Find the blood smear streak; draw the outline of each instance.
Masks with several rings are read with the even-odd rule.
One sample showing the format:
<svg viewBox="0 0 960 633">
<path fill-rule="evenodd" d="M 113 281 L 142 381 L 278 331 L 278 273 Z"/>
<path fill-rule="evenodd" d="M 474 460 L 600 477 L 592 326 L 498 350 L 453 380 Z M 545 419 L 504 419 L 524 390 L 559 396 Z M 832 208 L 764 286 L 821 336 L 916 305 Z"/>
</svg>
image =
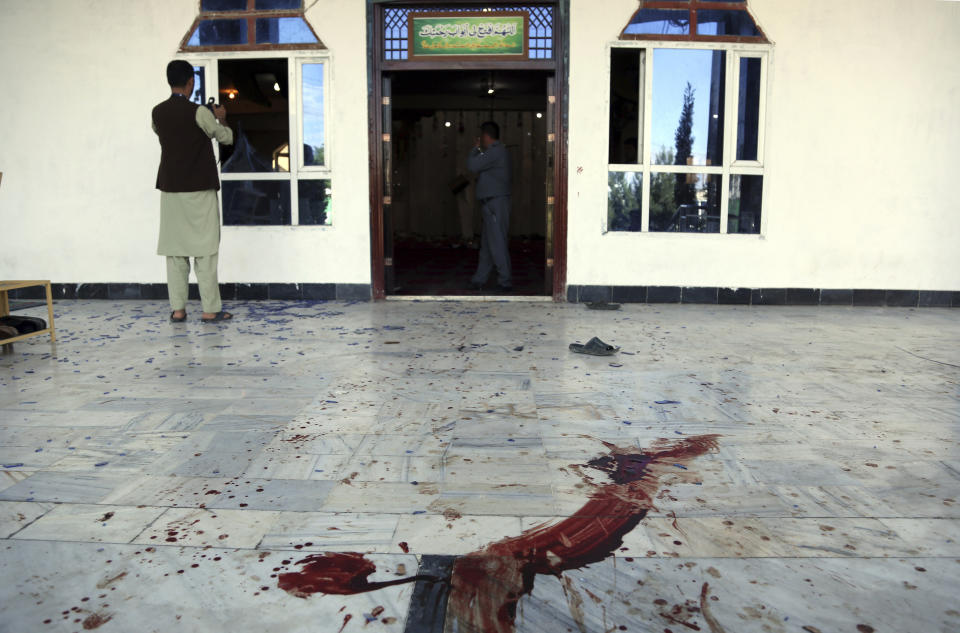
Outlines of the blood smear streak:
<svg viewBox="0 0 960 633">
<path fill-rule="evenodd" d="M 417 577 L 400 579 L 383 582 L 370 582 L 367 578 L 377 570 L 375 564 L 358 553 L 323 553 L 309 556 L 295 563 L 302 566 L 300 571 L 280 574 L 278 578 L 278 587 L 293 595 L 302 598 L 306 598 L 315 593 L 342 595 L 353 595 L 405 583 L 415 582 Z"/>
<path fill-rule="evenodd" d="M 674 468 L 717 448 L 717 435 L 703 435 L 672 441 L 661 440 L 646 452 L 605 443 L 610 453 L 590 461 L 586 466 L 604 472 L 614 483 L 598 486 L 584 506 L 574 515 L 554 525 L 546 524 L 492 544 L 478 551 L 459 558 L 454 563 L 447 609 L 447 622 L 459 625 L 459 630 L 472 633 L 513 633 L 517 604 L 521 596 L 531 593 L 537 573 L 559 576 L 564 572 L 604 560 L 622 545 L 624 536 L 637 526 L 652 507 L 661 474 L 678 472 Z M 424 579 L 434 582 L 442 580 L 421 575 L 384 582 L 370 582 L 368 577 L 376 571 L 376 565 L 358 553 L 324 553 L 309 556 L 296 562 L 301 570 L 278 575 L 279 588 L 297 597 L 306 598 L 315 593 L 352 595 Z M 351 620 L 349 614 L 344 620 L 343 627 Z"/>
<path fill-rule="evenodd" d="M 564 572 L 604 560 L 622 545 L 624 536 L 638 525 L 653 506 L 652 500 L 662 474 L 675 464 L 689 462 L 717 447 L 717 435 L 703 435 L 672 442 L 661 441 L 649 451 L 639 452 L 607 444 L 610 454 L 591 461 L 588 466 L 604 471 L 616 483 L 600 486 L 577 514 L 557 524 L 537 527 L 517 537 L 505 539 L 458 559 L 454 564 L 448 608 L 447 621 L 458 623 L 460 630 L 490 633 L 513 633 L 517 603 L 522 596 L 531 593 L 536 574 L 550 574 L 558 577 Z"/>
</svg>

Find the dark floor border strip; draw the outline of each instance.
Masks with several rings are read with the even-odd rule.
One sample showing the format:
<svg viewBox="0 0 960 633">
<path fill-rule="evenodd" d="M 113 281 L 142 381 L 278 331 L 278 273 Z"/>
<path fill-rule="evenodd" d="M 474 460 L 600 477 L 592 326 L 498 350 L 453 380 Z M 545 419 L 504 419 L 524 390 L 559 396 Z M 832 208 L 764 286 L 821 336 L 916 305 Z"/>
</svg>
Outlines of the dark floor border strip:
<svg viewBox="0 0 960 633">
<path fill-rule="evenodd" d="M 960 291 L 841 289 L 688 287 L 672 286 L 622 286 L 570 285 L 567 292 L 568 302 L 575 303 L 602 301 L 625 303 L 665 304 L 670 303 L 720 305 L 765 305 L 927 307 L 960 307 Z M 314 283 L 295 284 L 277 283 L 248 284 L 239 283 L 220 284 L 222 299 L 226 301 L 247 300 L 276 300 L 369 301 L 373 298 L 370 284 Z M 164 300 L 168 298 L 166 284 L 109 283 L 53 283 L 52 290 L 54 299 Z M 10 291 L 8 296 L 13 300 L 45 300 L 43 287 L 32 287 Z M 196 284 L 190 284 L 190 300 L 200 300 Z"/>
<path fill-rule="evenodd" d="M 960 291 L 844 289 L 778 288 L 734 288 L 712 287 L 570 285 L 567 294 L 568 303 L 604 302 L 661 304 L 670 303 L 722 305 L 771 306 L 875 306 L 898 307 L 960 307 Z"/>
<path fill-rule="evenodd" d="M 410 600 L 404 633 L 444 633 L 447 604 L 453 567 L 457 557 L 445 555 L 422 555 L 417 575 L 422 577 L 417 580 Z"/>
<path fill-rule="evenodd" d="M 251 284 L 235 283 L 220 284 L 221 298 L 225 301 L 250 300 L 309 300 L 370 301 L 372 297 L 371 284 L 313 283 L 296 284 L 274 283 Z M 80 284 L 76 283 L 53 283 L 52 288 L 53 298 L 61 300 L 82 299 L 129 300 L 167 300 L 167 284 L 107 283 Z M 33 287 L 10 291 L 10 299 L 27 300 L 45 299 L 43 287 Z M 189 295 L 190 300 L 199 300 L 197 284 L 190 284 Z"/>
</svg>

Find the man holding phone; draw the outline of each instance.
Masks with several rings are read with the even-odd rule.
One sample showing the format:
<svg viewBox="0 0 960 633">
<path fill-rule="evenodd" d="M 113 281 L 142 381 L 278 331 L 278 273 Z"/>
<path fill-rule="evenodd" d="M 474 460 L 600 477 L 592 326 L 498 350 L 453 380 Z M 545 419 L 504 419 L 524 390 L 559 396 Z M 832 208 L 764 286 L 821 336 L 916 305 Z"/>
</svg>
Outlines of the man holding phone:
<svg viewBox="0 0 960 633">
<path fill-rule="evenodd" d="M 481 124 L 481 134 L 467 159 L 467 169 L 477 175 L 476 196 L 481 205 L 483 225 L 478 267 L 472 279 L 474 289 L 481 290 L 495 267 L 498 274 L 498 292 L 505 293 L 512 291 L 512 275 L 509 248 L 509 226 L 511 209 L 512 175 L 511 162 L 508 150 L 500 141 L 500 130 L 497 123 L 491 121 Z"/>
<path fill-rule="evenodd" d="M 204 323 L 217 323 L 231 319 L 233 315 L 222 310 L 217 271 L 220 236 L 220 220 L 217 192 L 220 188 L 219 173 L 211 142 L 213 138 L 222 144 L 233 144 L 233 132 L 226 124 L 226 110 L 220 105 L 209 108 L 190 101 L 195 83 L 193 66 L 185 60 L 174 60 L 167 65 L 166 73 L 172 96 L 152 110 L 152 126 L 161 144 L 161 157 L 156 184 L 161 193 L 161 214 L 158 254 L 166 257 L 168 288 L 172 322 L 185 322 L 191 256 L 193 260 L 203 311 L 201 319 Z"/>
</svg>

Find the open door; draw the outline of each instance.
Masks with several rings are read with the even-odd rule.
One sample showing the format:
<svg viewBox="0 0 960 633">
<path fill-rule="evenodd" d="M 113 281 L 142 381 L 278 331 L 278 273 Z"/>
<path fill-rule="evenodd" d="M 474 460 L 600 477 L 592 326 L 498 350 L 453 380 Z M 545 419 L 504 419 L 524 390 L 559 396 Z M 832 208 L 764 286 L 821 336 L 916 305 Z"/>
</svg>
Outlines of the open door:
<svg viewBox="0 0 960 633">
<path fill-rule="evenodd" d="M 386 294 L 392 294 L 395 290 L 396 282 L 394 255 L 393 180 L 394 173 L 392 135 L 393 125 L 392 102 L 392 83 L 390 74 L 383 74 L 382 79 L 382 115 L 382 139 L 383 211 L 384 269 L 384 282 Z"/>
<path fill-rule="evenodd" d="M 555 198 L 557 126 L 556 105 L 556 83 L 554 75 L 549 75 L 546 80 L 547 103 L 545 108 L 546 124 L 546 131 L 545 208 L 545 284 L 544 293 L 549 296 L 554 294 L 554 220 Z"/>
</svg>

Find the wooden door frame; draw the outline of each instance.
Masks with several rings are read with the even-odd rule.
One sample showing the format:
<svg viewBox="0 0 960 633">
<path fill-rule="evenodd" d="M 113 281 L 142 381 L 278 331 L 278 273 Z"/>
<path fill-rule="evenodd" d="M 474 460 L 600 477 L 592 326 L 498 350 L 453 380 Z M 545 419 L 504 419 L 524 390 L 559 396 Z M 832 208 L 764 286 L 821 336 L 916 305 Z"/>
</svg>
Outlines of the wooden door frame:
<svg viewBox="0 0 960 633">
<path fill-rule="evenodd" d="M 553 300 L 566 301 L 568 166 L 567 158 L 568 142 L 569 0 L 519 2 L 515 4 L 550 4 L 554 5 L 554 59 L 549 61 L 539 60 L 509 61 L 452 61 L 388 62 L 384 60 L 382 22 L 383 8 L 387 6 L 471 5 L 484 4 L 475 0 L 367 0 L 367 12 L 369 161 L 370 184 L 371 284 L 374 301 L 386 299 L 386 287 L 384 253 L 384 171 L 382 109 L 383 105 L 382 78 L 384 73 L 405 70 L 467 70 L 471 69 L 512 70 L 548 70 L 554 72 L 557 95 L 553 105 L 558 134 L 553 172 L 555 198 L 553 240 Z"/>
</svg>

